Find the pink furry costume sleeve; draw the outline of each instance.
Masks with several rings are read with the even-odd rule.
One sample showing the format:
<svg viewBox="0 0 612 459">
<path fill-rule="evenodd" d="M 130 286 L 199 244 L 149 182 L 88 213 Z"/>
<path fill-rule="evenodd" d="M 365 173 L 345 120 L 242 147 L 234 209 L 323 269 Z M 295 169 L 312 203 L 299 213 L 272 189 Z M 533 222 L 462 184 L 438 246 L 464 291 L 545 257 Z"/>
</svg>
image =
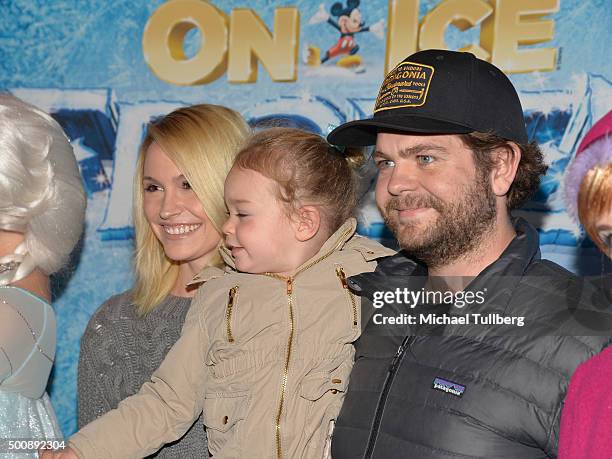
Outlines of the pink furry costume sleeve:
<svg viewBox="0 0 612 459">
<path fill-rule="evenodd" d="M 571 380 L 562 415 L 558 455 L 559 459 L 608 459 L 612 457 L 612 392 L 609 385 L 612 380 L 612 347 L 608 348 L 599 354 L 580 365 L 573 375 Z"/>
</svg>

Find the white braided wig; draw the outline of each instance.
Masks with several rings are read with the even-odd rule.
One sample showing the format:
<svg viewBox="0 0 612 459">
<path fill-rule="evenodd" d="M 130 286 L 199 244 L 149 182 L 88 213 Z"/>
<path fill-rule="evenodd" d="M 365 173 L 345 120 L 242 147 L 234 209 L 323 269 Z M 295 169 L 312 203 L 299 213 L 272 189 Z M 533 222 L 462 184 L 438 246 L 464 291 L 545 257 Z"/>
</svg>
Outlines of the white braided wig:
<svg viewBox="0 0 612 459">
<path fill-rule="evenodd" d="M 21 232 L 26 237 L 13 254 L 0 257 L 0 263 L 19 262 L 18 268 L 0 273 L 0 286 L 25 278 L 38 266 L 46 275 L 55 272 L 63 266 L 80 237 L 82 230 L 86 204 L 86 199 L 77 163 L 71 146 L 61 127 L 51 116 L 11 95 L 0 93 L 0 230 Z"/>
</svg>

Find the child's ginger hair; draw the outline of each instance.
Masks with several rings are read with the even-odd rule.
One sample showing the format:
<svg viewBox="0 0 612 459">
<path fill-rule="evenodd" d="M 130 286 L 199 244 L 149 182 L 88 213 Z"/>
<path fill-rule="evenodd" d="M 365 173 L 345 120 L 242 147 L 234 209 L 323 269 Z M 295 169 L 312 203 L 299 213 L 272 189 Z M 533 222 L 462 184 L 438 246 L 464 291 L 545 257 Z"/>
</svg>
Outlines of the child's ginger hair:
<svg viewBox="0 0 612 459">
<path fill-rule="evenodd" d="M 278 199 L 287 205 L 290 217 L 302 205 L 307 204 L 319 207 L 324 228 L 331 234 L 337 230 L 347 218 L 351 217 L 357 202 L 357 176 L 356 169 L 360 164 L 361 153 L 357 151 L 345 154 L 329 144 L 320 136 L 300 129 L 280 127 L 275 127 L 253 134 L 238 154 L 233 166 L 253 170 L 278 183 Z"/>
<path fill-rule="evenodd" d="M 596 225 L 599 218 L 604 215 L 612 209 L 612 163 L 608 163 L 607 165 L 597 166 L 588 171 L 581 183 L 578 195 L 578 213 L 580 221 L 591 239 L 604 253 L 608 253 L 609 249 L 596 230 Z"/>
</svg>

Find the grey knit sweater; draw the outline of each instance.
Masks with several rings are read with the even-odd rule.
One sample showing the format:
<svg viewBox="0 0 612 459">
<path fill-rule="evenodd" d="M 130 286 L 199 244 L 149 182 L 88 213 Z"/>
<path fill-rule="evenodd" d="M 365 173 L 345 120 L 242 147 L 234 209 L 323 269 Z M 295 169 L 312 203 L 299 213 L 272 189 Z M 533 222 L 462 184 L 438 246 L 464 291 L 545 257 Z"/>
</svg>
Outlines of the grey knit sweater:
<svg viewBox="0 0 612 459">
<path fill-rule="evenodd" d="M 149 380 L 179 336 L 191 302 L 191 298 L 183 298 L 170 295 L 158 306 L 146 316 L 140 318 L 136 313 L 129 291 L 112 297 L 99 307 L 90 320 L 82 338 L 78 372 L 78 425 L 82 427 L 108 411 L 115 408 L 121 400 L 137 392 L 143 383 Z M 181 439 L 162 448 L 152 457 L 161 458 L 195 458 L 208 457 L 206 436 L 201 417 Z"/>
</svg>

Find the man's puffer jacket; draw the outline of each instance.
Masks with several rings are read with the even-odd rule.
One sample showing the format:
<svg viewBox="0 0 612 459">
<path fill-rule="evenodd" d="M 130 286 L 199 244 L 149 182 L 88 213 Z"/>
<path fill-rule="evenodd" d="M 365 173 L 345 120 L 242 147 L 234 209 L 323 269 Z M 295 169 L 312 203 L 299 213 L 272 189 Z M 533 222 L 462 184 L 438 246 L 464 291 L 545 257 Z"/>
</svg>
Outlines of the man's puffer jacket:
<svg viewBox="0 0 612 459">
<path fill-rule="evenodd" d="M 486 292 L 486 302 L 461 308 L 449 307 L 445 311 L 456 317 L 471 313 L 496 314 L 502 317 L 524 317 L 524 326 L 441 325 L 433 326 L 376 325 L 385 317 L 420 314 L 428 310 L 391 302 L 373 311 L 372 304 L 375 292 L 407 287 L 418 289 L 428 272 L 401 253 L 381 261 L 375 272 L 351 277 L 348 284 L 362 296 L 363 318 L 380 313 L 369 321 L 356 345 L 356 360 L 345 401 L 336 425 L 332 445 L 333 459 L 354 458 L 527 458 L 556 457 L 561 410 L 571 375 L 579 364 L 598 353 L 612 342 L 612 304 L 604 292 L 595 289 L 592 282 L 579 278 L 552 262 L 540 259 L 537 231 L 524 220 L 518 219 L 514 224 L 518 235 L 499 258 L 471 282 L 466 290 Z"/>
</svg>

